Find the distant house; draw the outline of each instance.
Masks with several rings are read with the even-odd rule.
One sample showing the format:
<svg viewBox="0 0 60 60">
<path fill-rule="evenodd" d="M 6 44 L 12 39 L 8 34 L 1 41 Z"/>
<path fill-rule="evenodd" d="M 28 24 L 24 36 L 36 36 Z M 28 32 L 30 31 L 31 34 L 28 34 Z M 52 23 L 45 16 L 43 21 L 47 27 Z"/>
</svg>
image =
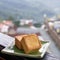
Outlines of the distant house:
<svg viewBox="0 0 60 60">
<path fill-rule="evenodd" d="M 33 28 L 29 27 L 29 28 L 24 27 L 20 27 L 18 28 L 17 29 L 17 34 L 35 34 L 40 35 L 40 30 L 36 29 L 38 28 L 31 27 Z"/>
<path fill-rule="evenodd" d="M 5 19 L 2 23 L 9 26 L 13 27 L 14 25 L 12 21 L 8 20 L 6 21 Z"/>
<path fill-rule="evenodd" d="M 5 33 L 7 33 L 9 28 L 9 26 L 2 23 L 0 23 L 0 32 Z"/>
<path fill-rule="evenodd" d="M 8 34 L 12 34 L 16 33 L 16 32 L 13 22 L 8 20 L 6 22 L 4 19 L 4 21 L 0 23 L 0 32 Z"/>
<path fill-rule="evenodd" d="M 33 24 L 33 20 L 31 19 L 27 20 L 29 19 L 21 19 L 20 21 L 20 25 L 23 25 L 21 26 L 25 25 L 29 25 Z"/>
<path fill-rule="evenodd" d="M 3 26 L 3 23 L 0 23 L 0 31 Z"/>
</svg>

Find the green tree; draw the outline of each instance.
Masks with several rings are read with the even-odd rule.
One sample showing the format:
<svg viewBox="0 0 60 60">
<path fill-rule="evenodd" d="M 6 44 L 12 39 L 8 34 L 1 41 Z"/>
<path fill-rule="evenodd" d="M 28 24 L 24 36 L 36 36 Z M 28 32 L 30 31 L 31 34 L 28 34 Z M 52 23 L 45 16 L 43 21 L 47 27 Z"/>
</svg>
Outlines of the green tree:
<svg viewBox="0 0 60 60">
<path fill-rule="evenodd" d="M 36 27 L 40 27 L 41 25 L 41 23 L 35 23 L 34 26 Z"/>
<path fill-rule="evenodd" d="M 4 19 L 0 17 L 0 22 L 4 21 L 2 20 Z"/>
<path fill-rule="evenodd" d="M 20 25 L 19 26 L 20 22 L 20 21 L 14 21 L 14 23 L 18 28 Z"/>
<path fill-rule="evenodd" d="M 13 16 L 9 16 L 7 20 L 11 20 L 14 21 L 14 17 Z"/>
</svg>

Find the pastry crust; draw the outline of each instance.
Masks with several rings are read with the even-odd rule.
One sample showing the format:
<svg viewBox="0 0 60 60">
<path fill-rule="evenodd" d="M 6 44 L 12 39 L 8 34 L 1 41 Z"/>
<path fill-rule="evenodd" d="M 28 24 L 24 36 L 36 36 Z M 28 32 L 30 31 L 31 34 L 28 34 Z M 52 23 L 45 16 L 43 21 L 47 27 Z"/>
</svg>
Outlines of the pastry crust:
<svg viewBox="0 0 60 60">
<path fill-rule="evenodd" d="M 21 46 L 21 41 L 24 36 L 27 36 L 25 35 L 21 35 L 19 36 L 15 36 L 15 44 L 19 49 L 23 49 L 22 44 Z"/>
<path fill-rule="evenodd" d="M 21 43 L 25 52 L 26 53 L 28 53 L 26 54 L 33 52 L 31 51 L 39 50 L 41 47 L 41 42 L 39 42 L 38 36 L 35 34 L 29 34 L 31 35 L 24 36 L 22 40 L 21 39 Z"/>
</svg>

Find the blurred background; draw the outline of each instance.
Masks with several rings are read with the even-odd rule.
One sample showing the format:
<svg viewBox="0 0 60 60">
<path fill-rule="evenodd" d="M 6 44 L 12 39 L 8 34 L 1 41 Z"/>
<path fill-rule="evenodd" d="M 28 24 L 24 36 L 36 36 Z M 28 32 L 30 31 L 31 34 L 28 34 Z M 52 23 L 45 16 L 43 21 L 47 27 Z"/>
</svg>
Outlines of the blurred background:
<svg viewBox="0 0 60 60">
<path fill-rule="evenodd" d="M 60 50 L 53 40 L 45 30 L 43 29 L 45 25 L 44 24 L 47 17 L 49 21 L 51 17 L 51 20 L 60 20 L 60 0 L 0 0 L 0 32 L 4 33 L 5 34 L 9 34 L 7 35 L 14 36 L 24 34 L 36 33 L 36 34 L 40 36 L 41 34 L 43 37 L 43 38 L 48 40 L 52 42 L 51 47 L 50 45 L 51 53 L 53 53 L 55 55 L 59 56 L 60 58 Z"/>
</svg>

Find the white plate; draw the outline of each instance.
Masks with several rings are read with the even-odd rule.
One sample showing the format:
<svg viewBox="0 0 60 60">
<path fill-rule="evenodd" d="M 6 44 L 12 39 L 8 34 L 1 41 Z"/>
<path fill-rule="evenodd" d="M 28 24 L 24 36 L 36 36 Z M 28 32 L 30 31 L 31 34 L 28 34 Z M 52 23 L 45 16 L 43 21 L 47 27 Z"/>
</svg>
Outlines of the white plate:
<svg viewBox="0 0 60 60">
<path fill-rule="evenodd" d="M 11 48 L 12 47 L 5 48 L 0 52 L 10 55 L 22 56 L 26 57 L 35 58 L 43 58 L 44 54 L 46 53 L 47 49 L 50 44 L 50 42 L 48 41 L 40 41 L 42 42 L 42 46 L 39 50 L 39 51 L 29 54 L 25 54 L 24 51 L 18 49 L 15 45 Z"/>
</svg>

